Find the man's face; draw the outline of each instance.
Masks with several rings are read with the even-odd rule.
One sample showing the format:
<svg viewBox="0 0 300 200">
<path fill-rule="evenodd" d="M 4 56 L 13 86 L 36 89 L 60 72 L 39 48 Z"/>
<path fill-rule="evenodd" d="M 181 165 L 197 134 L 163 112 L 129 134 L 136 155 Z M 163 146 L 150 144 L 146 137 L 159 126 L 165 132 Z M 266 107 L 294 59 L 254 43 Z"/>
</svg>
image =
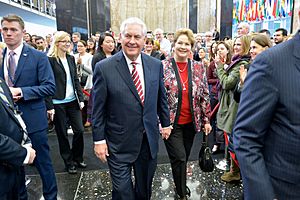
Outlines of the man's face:
<svg viewBox="0 0 300 200">
<path fill-rule="evenodd" d="M 130 24 L 126 26 L 124 35 L 121 36 L 121 43 L 123 51 L 130 60 L 135 61 L 141 52 L 144 45 L 144 43 L 145 35 L 144 35 L 142 30 L 142 26 L 137 24 Z"/>
<path fill-rule="evenodd" d="M 239 36 L 242 35 L 247 35 L 249 31 L 245 26 L 244 26 L 239 25 L 237 29 L 237 32 Z"/>
<path fill-rule="evenodd" d="M 72 41 L 75 43 L 77 43 L 80 39 L 78 35 L 72 35 Z"/>
<path fill-rule="evenodd" d="M 168 33 L 167 38 L 170 42 L 173 42 L 174 40 L 174 35 L 173 34 L 169 34 Z"/>
<path fill-rule="evenodd" d="M 95 41 L 98 42 L 100 37 L 100 33 L 96 33 L 98 34 L 95 34 Z"/>
<path fill-rule="evenodd" d="M 205 34 L 205 41 L 207 42 L 211 42 L 213 38 L 212 34 Z"/>
<path fill-rule="evenodd" d="M 275 44 L 278 44 L 284 41 L 285 37 L 283 36 L 282 31 L 278 31 L 274 33 L 274 40 Z"/>
<path fill-rule="evenodd" d="M 2 25 L 2 32 L 4 40 L 4 41 L 9 49 L 12 50 L 13 50 L 19 46 L 22 42 L 24 34 L 25 34 L 25 30 L 23 30 L 21 26 L 18 22 L 14 21 L 10 22 L 6 21 L 3 21 L 1 25 Z"/>
<path fill-rule="evenodd" d="M 37 49 L 43 51 L 44 50 L 46 45 L 45 44 L 44 40 L 42 39 L 38 39 L 40 40 L 36 40 L 35 42 L 37 46 Z"/>
<path fill-rule="evenodd" d="M 197 34 L 195 38 L 196 42 L 197 43 L 201 43 L 202 38 L 200 34 Z"/>
<path fill-rule="evenodd" d="M 157 40 L 159 40 L 161 42 L 163 38 L 163 33 L 159 31 L 157 31 L 155 35 Z"/>
</svg>

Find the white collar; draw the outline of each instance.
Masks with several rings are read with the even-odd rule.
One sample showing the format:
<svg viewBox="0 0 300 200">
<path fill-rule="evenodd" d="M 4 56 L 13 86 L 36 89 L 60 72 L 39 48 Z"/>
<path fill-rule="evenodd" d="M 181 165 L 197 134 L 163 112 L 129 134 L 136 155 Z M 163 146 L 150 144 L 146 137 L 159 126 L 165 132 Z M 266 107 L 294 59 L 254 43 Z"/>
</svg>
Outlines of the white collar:
<svg viewBox="0 0 300 200">
<path fill-rule="evenodd" d="M 14 51 L 17 56 L 20 56 L 22 52 L 24 45 L 22 42 L 18 47 L 13 50 L 9 50 L 11 49 L 7 48 L 7 54 L 5 55 L 10 55 L 8 54 L 12 51 Z"/>
<path fill-rule="evenodd" d="M 124 52 L 123 50 L 123 55 L 124 55 L 128 66 L 130 66 L 133 61 L 129 59 Z M 135 61 L 134 62 L 138 63 L 138 65 L 142 65 L 141 54 L 139 54 L 139 55 Z"/>
</svg>

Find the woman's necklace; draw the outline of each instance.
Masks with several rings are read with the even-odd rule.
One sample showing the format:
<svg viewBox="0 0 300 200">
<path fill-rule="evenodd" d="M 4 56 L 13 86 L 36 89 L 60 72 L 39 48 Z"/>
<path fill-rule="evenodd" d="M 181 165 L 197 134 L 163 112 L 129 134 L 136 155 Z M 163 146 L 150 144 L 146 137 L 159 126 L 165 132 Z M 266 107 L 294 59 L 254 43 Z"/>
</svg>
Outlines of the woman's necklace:
<svg viewBox="0 0 300 200">
<path fill-rule="evenodd" d="M 188 64 L 187 62 L 183 70 L 180 70 L 180 69 L 177 64 L 177 67 L 179 71 L 179 76 L 182 84 L 183 90 L 184 91 L 186 91 L 186 85 L 185 85 L 188 81 L 188 76 L 187 78 L 184 82 L 183 79 L 181 75 L 181 73 L 183 73 L 186 69 Z"/>
<path fill-rule="evenodd" d="M 185 67 L 181 70 L 177 64 L 178 69 L 181 73 L 185 71 L 187 67 L 188 63 L 186 63 Z"/>
</svg>

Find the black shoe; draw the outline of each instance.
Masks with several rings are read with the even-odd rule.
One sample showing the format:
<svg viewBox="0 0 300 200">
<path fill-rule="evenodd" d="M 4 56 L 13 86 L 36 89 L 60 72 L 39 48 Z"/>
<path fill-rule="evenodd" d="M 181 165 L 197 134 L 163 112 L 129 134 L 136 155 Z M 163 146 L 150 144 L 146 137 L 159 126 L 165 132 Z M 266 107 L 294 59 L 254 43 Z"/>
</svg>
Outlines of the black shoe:
<svg viewBox="0 0 300 200">
<path fill-rule="evenodd" d="M 76 174 L 77 172 L 77 170 L 75 166 L 74 165 L 70 165 L 66 167 L 66 171 L 70 174 Z"/>
<path fill-rule="evenodd" d="M 191 192 L 188 186 L 186 186 L 186 194 L 189 198 L 191 196 Z"/>
<path fill-rule="evenodd" d="M 188 186 L 186 186 L 186 195 L 184 197 L 180 197 L 180 194 L 179 196 L 177 192 L 175 188 L 174 191 L 175 189 L 175 194 L 174 199 L 177 200 L 186 200 L 191 196 L 191 192 Z"/>
<path fill-rule="evenodd" d="M 87 164 L 83 161 L 81 162 L 74 162 L 77 167 L 80 168 L 86 168 L 87 166 Z"/>
</svg>

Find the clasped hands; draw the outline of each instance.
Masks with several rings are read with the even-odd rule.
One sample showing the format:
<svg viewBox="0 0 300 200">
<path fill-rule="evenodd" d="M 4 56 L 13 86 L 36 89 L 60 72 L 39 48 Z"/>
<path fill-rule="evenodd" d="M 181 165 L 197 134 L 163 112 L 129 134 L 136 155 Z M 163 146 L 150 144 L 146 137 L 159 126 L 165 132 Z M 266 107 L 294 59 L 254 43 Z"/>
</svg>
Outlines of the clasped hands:
<svg viewBox="0 0 300 200">
<path fill-rule="evenodd" d="M 16 102 L 20 99 L 22 98 L 22 92 L 21 88 L 17 87 L 18 88 L 13 87 L 9 87 L 11 94 L 12 92 L 13 100 Z"/>
<path fill-rule="evenodd" d="M 166 141 L 169 137 L 173 128 L 171 125 L 169 127 L 165 127 L 160 129 L 160 134 L 161 132 L 162 139 L 166 139 Z"/>
</svg>

